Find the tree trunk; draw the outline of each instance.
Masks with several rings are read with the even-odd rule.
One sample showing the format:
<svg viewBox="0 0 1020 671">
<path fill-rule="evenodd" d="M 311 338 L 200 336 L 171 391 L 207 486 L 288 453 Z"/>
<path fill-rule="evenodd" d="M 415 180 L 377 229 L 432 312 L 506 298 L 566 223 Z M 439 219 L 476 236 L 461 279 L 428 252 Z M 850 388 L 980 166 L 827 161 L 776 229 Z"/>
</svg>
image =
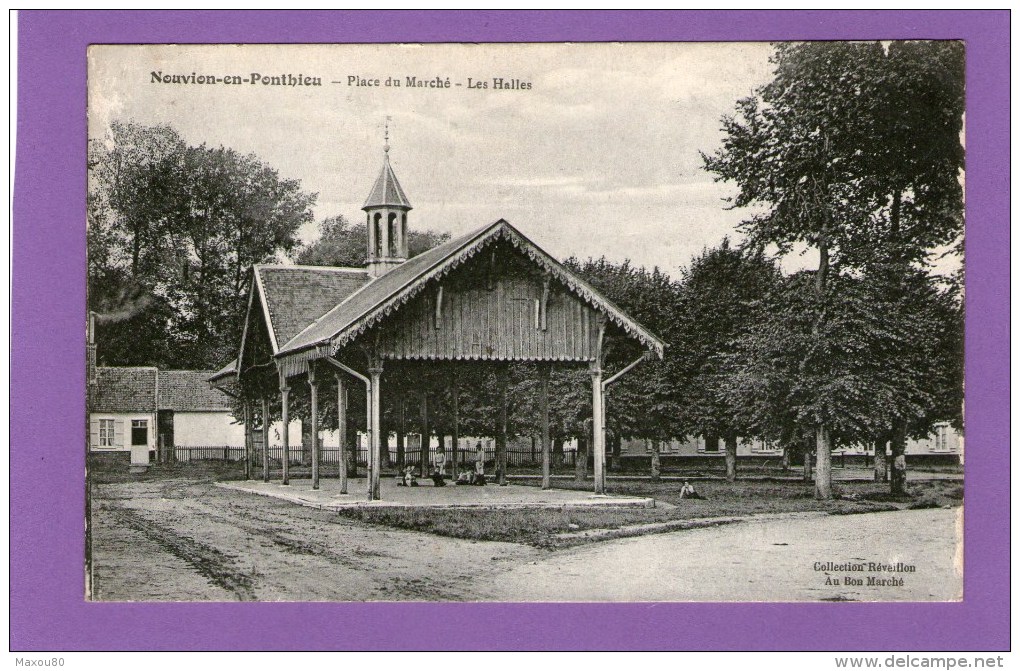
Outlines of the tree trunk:
<svg viewBox="0 0 1020 671">
<path fill-rule="evenodd" d="M 730 482 L 735 481 L 737 464 L 736 454 L 737 450 L 737 437 L 736 433 L 731 432 L 726 434 L 725 439 L 725 447 L 726 451 L 725 456 L 726 476 L 726 480 Z"/>
<path fill-rule="evenodd" d="M 802 443 L 803 459 L 803 478 L 804 482 L 809 483 L 812 481 L 812 453 L 810 448 L 806 441 Z"/>
<path fill-rule="evenodd" d="M 428 476 L 428 465 L 430 446 L 431 428 L 429 424 L 429 404 L 427 394 L 422 394 L 421 399 L 420 411 L 421 415 L 421 438 L 420 442 L 421 446 L 419 464 L 421 477 L 424 478 Z"/>
<path fill-rule="evenodd" d="M 610 457 L 609 470 L 615 472 L 620 471 L 620 463 L 619 463 L 621 456 L 622 440 L 621 436 L 617 434 L 613 434 L 611 440 L 611 453 Z"/>
<path fill-rule="evenodd" d="M 562 466 L 564 459 L 563 441 L 559 438 L 554 438 L 552 441 L 552 463 L 554 467 L 558 467 Z"/>
<path fill-rule="evenodd" d="M 396 436 L 396 460 L 399 469 L 403 471 L 405 464 L 405 447 L 406 417 L 405 415 L 406 405 L 404 397 L 400 395 L 397 401 L 398 405 L 397 410 L 398 416 L 397 420 L 398 422 Z"/>
<path fill-rule="evenodd" d="M 253 441 L 252 426 L 253 428 L 253 413 L 251 405 L 249 401 L 245 400 L 243 405 L 244 425 L 244 446 L 245 450 L 244 459 L 244 476 L 246 480 L 252 479 L 252 463 Z M 166 457 L 166 448 L 164 436 L 160 434 L 160 462 L 169 461 Z"/>
<path fill-rule="evenodd" d="M 832 446 L 830 433 L 828 427 L 823 424 L 816 429 L 816 457 L 817 463 L 815 481 L 815 498 L 821 500 L 827 500 L 832 498 L 831 476 L 831 452 Z"/>
<path fill-rule="evenodd" d="M 389 448 L 389 428 L 385 419 L 385 415 L 380 407 L 380 469 L 387 469 L 391 467 Z"/>
<path fill-rule="evenodd" d="M 358 478 L 358 461 L 359 447 L 357 435 L 357 428 L 354 422 L 348 417 L 346 424 L 347 441 L 346 444 L 347 447 L 346 454 L 348 461 L 348 476 L 351 478 Z"/>
<path fill-rule="evenodd" d="M 539 372 L 540 386 L 539 392 L 542 460 L 542 480 L 541 489 L 546 490 L 550 489 L 550 429 L 549 406 L 549 386 L 550 368 L 548 364 L 540 364 Z"/>
<path fill-rule="evenodd" d="M 828 427 L 823 423 L 816 428 L 816 456 L 815 493 L 816 499 L 827 500 L 832 498 L 831 475 L 831 438 Z M 827 236 L 824 224 L 818 240 L 819 256 L 819 264 L 815 279 L 816 298 L 818 305 L 818 310 L 812 330 L 813 337 L 817 340 L 821 338 L 825 317 L 826 291 L 826 282 L 829 270 L 829 252 Z"/>
<path fill-rule="evenodd" d="M 582 482 L 586 479 L 587 453 L 587 448 L 588 440 L 587 436 L 579 436 L 577 444 L 577 450 L 575 460 L 575 481 Z"/>
<path fill-rule="evenodd" d="M 501 366 L 498 371 L 499 408 L 495 440 L 495 450 L 497 483 L 501 486 L 507 486 L 506 472 L 507 468 L 507 442 L 508 388 L 508 371 L 505 366 Z"/>
<path fill-rule="evenodd" d="M 310 422 L 307 418 L 302 420 L 301 425 L 301 464 L 306 467 L 310 466 L 312 462 L 311 457 L 311 426 Z"/>
<path fill-rule="evenodd" d="M 884 482 L 888 480 L 888 475 L 886 453 L 886 442 L 883 440 L 876 440 L 874 443 L 874 480 L 877 482 Z"/>
<path fill-rule="evenodd" d="M 652 482 L 660 482 L 660 446 L 658 440 L 652 440 L 651 443 L 652 450 L 651 454 L 650 473 L 650 478 Z"/>
<path fill-rule="evenodd" d="M 451 474 L 455 479 L 458 474 L 459 468 L 458 460 L 459 456 L 459 383 L 455 372 L 451 377 L 450 383 L 452 399 L 452 411 L 451 454 L 452 461 L 451 470 Z"/>
<path fill-rule="evenodd" d="M 906 441 L 906 424 L 900 423 L 894 429 L 891 445 L 891 459 L 890 491 L 892 495 L 903 496 L 907 494 L 906 484 L 907 470 L 905 455 Z"/>
</svg>

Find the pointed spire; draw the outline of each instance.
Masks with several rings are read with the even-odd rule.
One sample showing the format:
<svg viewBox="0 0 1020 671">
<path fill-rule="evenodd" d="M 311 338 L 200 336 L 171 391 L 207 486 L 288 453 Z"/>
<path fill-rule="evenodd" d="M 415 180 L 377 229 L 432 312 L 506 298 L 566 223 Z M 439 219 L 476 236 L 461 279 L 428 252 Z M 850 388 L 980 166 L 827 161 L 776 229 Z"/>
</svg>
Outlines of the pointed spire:
<svg viewBox="0 0 1020 671">
<path fill-rule="evenodd" d="M 381 207 L 396 207 L 408 210 L 412 208 L 392 169 L 389 159 L 389 134 L 388 125 L 391 118 L 387 115 L 384 134 L 384 161 L 382 170 L 373 187 L 368 198 L 363 206 L 363 210 Z"/>
</svg>

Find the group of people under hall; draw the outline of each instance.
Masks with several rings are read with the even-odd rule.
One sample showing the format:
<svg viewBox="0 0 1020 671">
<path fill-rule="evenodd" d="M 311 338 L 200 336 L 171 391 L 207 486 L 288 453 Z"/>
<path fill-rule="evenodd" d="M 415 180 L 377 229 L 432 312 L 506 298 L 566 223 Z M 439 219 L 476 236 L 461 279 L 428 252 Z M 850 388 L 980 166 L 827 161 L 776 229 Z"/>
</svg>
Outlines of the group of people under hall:
<svg viewBox="0 0 1020 671">
<path fill-rule="evenodd" d="M 480 441 L 476 446 L 474 462 L 474 469 L 464 469 L 457 472 L 455 484 L 460 485 L 486 485 L 484 469 L 486 454 Z M 432 461 L 432 470 L 430 476 L 435 486 L 441 487 L 446 485 L 446 455 L 444 446 L 440 445 Z M 415 473 L 415 466 L 409 464 L 398 478 L 398 486 L 419 487 Z M 684 480 L 679 493 L 679 499 L 704 499 L 689 482 Z"/>
<path fill-rule="evenodd" d="M 486 485 L 484 470 L 486 455 L 482 445 L 479 441 L 476 446 L 473 470 L 469 469 L 463 469 L 456 474 L 456 485 Z M 440 445 L 432 461 L 432 469 L 430 475 L 434 486 L 441 487 L 446 485 L 446 455 L 444 446 Z M 398 486 L 419 487 L 415 473 L 415 467 L 411 465 L 406 467 L 403 473 L 398 479 Z"/>
</svg>

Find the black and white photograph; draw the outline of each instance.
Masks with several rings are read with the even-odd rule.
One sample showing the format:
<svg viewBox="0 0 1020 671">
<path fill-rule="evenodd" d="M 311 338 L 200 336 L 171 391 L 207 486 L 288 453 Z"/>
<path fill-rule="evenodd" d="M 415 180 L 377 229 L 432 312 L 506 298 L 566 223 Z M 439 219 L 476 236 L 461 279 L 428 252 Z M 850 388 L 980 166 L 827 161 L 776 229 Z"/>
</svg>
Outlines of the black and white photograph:
<svg viewBox="0 0 1020 671">
<path fill-rule="evenodd" d="M 339 44 L 94 44 L 88 48 L 87 299 L 85 599 L 103 602 L 948 602 L 964 597 L 964 42 L 920 41 Z"/>
</svg>

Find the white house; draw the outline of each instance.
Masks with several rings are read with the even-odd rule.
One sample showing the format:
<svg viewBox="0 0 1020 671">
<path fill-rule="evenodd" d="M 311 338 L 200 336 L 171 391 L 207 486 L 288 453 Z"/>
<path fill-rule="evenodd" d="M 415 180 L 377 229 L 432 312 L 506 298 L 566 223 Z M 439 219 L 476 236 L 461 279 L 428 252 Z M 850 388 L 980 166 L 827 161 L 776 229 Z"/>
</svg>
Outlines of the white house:
<svg viewBox="0 0 1020 671">
<path fill-rule="evenodd" d="M 935 425 L 931 434 L 923 439 L 908 439 L 905 449 L 906 456 L 935 457 L 956 457 L 963 464 L 963 436 L 946 421 Z M 723 456 L 726 452 L 725 444 L 721 439 L 707 440 L 701 435 L 680 440 L 662 441 L 659 447 L 660 454 L 664 456 Z M 760 456 L 765 457 L 782 456 L 783 452 L 782 448 L 774 443 L 765 442 L 759 439 L 747 439 L 739 438 L 737 446 L 737 457 Z M 641 439 L 624 439 L 621 445 L 621 456 L 645 456 L 652 452 L 651 440 Z M 874 445 L 839 445 L 833 454 L 874 456 Z"/>
<path fill-rule="evenodd" d="M 90 401 L 91 407 L 89 441 L 90 452 L 132 452 L 132 463 L 147 463 L 156 445 L 156 432 L 158 385 L 158 370 L 153 367 L 95 367 L 95 383 L 91 386 Z"/>
<path fill-rule="evenodd" d="M 243 425 L 233 417 L 232 399 L 220 390 L 212 388 L 207 380 L 213 371 L 201 370 L 163 370 L 158 373 L 158 406 L 159 444 L 167 449 L 174 449 L 179 457 L 186 458 L 205 449 L 235 448 L 243 452 L 245 438 Z"/>
</svg>

